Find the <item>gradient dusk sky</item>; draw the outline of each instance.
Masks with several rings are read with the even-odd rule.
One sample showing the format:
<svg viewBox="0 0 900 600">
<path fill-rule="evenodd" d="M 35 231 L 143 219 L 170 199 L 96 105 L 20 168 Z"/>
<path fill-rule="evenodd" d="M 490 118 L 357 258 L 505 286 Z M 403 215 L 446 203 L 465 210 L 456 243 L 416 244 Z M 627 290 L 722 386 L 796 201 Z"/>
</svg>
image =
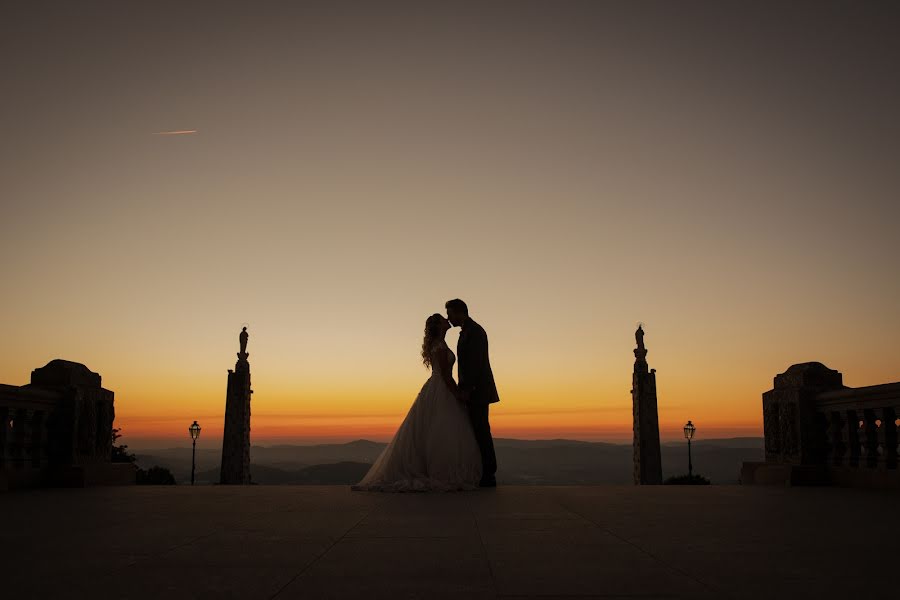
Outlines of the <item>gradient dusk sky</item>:
<svg viewBox="0 0 900 600">
<path fill-rule="evenodd" d="M 130 445 L 188 443 L 187 425 L 198 418 L 206 444 L 221 438 L 227 368 L 233 368 L 241 325 L 247 322 L 253 383 L 253 443 L 390 438 L 428 374 L 418 357 L 425 318 L 451 298 L 462 297 L 487 331 L 501 402 L 490 409 L 494 437 L 630 440 L 632 373 L 635 323 L 644 322 L 649 365 L 657 370 L 661 436 L 672 439 L 691 418 L 701 438 L 762 434 L 761 395 L 790 364 L 816 360 L 843 372 L 845 385 L 860 386 L 900 380 L 900 76 L 900 4 L 893 2 L 409 2 L 5 2 L 0 10 L 0 162 L 2 321 L 0 383 L 24 385 L 32 370 L 57 357 L 84 363 L 116 394 L 116 422 Z"/>
</svg>

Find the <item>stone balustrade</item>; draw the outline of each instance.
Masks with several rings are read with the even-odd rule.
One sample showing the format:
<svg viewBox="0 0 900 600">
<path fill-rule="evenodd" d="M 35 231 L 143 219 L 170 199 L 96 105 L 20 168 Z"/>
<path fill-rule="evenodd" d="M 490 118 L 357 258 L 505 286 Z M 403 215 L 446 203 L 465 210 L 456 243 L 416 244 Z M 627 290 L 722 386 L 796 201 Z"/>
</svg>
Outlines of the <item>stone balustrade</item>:
<svg viewBox="0 0 900 600">
<path fill-rule="evenodd" d="M 57 407 L 59 399 L 57 394 L 51 391 L 6 385 L 0 385 L 0 473 L 6 473 L 6 480 L 14 482 L 16 487 L 32 485 L 41 479 L 50 463 L 50 449 L 48 428 L 52 423 L 52 417 Z"/>
<path fill-rule="evenodd" d="M 23 386 L 0 385 L 0 490 L 41 485 L 85 485 L 91 483 L 134 483 L 134 465 L 115 465 L 111 464 L 112 430 L 114 415 L 114 393 L 101 387 L 101 377 L 78 363 L 55 360 L 32 372 L 31 383 Z"/>
<path fill-rule="evenodd" d="M 856 388 L 843 386 L 841 373 L 816 362 L 796 364 L 775 377 L 773 389 L 763 393 L 763 411 L 766 462 L 762 463 L 745 463 L 742 472 L 743 483 L 829 484 L 871 487 L 900 487 L 900 470 L 898 466 L 898 427 L 900 423 L 900 382 Z"/>
<path fill-rule="evenodd" d="M 898 428 L 900 421 L 900 382 L 853 389 L 849 388 L 823 393 L 817 397 L 816 416 L 816 425 L 819 429 L 822 446 L 821 456 L 825 465 L 871 469 L 896 470 L 898 466 Z"/>
</svg>

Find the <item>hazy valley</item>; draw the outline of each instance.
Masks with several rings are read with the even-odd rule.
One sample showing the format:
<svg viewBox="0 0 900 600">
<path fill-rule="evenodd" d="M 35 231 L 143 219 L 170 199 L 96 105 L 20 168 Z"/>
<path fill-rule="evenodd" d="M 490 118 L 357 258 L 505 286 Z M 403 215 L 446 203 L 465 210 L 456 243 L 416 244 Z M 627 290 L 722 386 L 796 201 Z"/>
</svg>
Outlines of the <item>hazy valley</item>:
<svg viewBox="0 0 900 600">
<path fill-rule="evenodd" d="M 497 438 L 495 444 L 499 466 L 497 476 L 499 484 L 550 485 L 591 484 L 627 484 L 632 482 L 632 448 L 630 444 L 621 444 L 567 440 L 519 440 Z M 254 446 L 251 450 L 251 472 L 253 483 L 268 485 L 303 484 L 350 484 L 359 481 L 387 444 L 366 439 L 340 444 Z M 698 440 L 692 443 L 693 471 L 710 479 L 713 484 L 738 484 L 742 461 L 763 460 L 763 438 L 733 438 L 714 440 Z M 167 449 L 135 450 L 138 465 L 145 468 L 157 465 L 170 469 L 179 483 L 190 482 L 191 452 L 189 447 Z M 221 448 L 197 449 L 196 480 L 198 484 L 218 483 Z M 662 445 L 663 477 L 687 473 L 687 443 L 669 442 Z"/>
</svg>

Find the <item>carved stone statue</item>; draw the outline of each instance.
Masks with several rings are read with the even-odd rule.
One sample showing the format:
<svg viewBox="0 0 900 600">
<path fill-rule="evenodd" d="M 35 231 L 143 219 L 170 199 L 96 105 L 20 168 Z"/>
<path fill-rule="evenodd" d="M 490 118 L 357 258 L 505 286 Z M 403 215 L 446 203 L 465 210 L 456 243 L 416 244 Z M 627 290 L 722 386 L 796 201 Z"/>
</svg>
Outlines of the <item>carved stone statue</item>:
<svg viewBox="0 0 900 600">
<path fill-rule="evenodd" d="M 249 336 L 247 332 L 247 327 L 243 327 L 241 333 L 239 334 L 240 348 L 240 355 L 246 355 L 246 349 Z"/>
<path fill-rule="evenodd" d="M 644 332 L 640 324 L 635 333 L 637 344 L 638 350 L 644 350 L 645 348 L 643 340 L 644 336 Z"/>
</svg>

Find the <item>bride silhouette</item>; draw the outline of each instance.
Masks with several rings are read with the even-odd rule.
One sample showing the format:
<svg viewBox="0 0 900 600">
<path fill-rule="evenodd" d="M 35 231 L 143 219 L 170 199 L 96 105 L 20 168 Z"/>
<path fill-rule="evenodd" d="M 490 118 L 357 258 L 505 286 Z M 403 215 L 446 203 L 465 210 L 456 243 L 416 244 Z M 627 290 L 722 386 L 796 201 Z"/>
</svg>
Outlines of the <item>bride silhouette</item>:
<svg viewBox="0 0 900 600">
<path fill-rule="evenodd" d="M 351 490 L 396 492 L 417 491 L 452 491 L 477 489 L 482 473 L 481 455 L 466 405 L 459 398 L 457 383 L 452 379 L 452 369 L 456 358 L 445 342 L 445 335 L 451 326 L 449 320 L 436 313 L 426 319 L 422 355 L 423 363 L 433 371 L 424 384 L 395 435 L 360 482 L 352 486 Z"/>
</svg>

